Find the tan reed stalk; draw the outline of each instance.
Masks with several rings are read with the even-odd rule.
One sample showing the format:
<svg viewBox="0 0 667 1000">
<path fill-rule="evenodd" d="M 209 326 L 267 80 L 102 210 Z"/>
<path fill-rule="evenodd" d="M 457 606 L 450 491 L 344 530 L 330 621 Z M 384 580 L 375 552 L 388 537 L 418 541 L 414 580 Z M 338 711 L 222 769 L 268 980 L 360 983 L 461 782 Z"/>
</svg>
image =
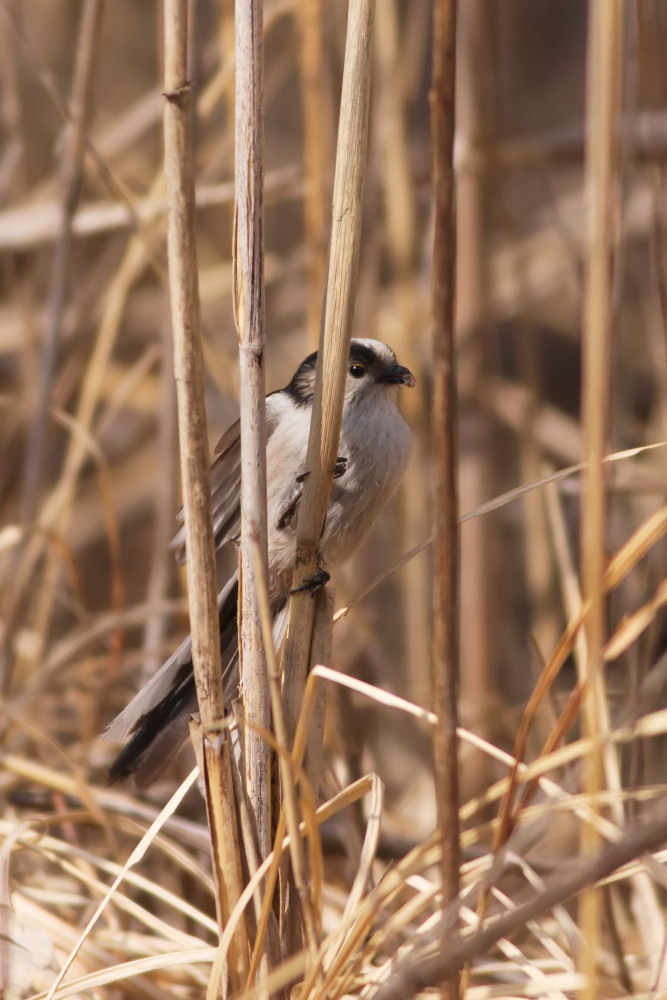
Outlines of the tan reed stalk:
<svg viewBox="0 0 667 1000">
<path fill-rule="evenodd" d="M 199 326 L 199 307 L 196 240 L 194 214 L 194 170 L 191 133 L 191 88 L 187 76 L 187 5 L 181 0 L 164 0 L 164 126 L 165 168 L 170 205 L 168 228 L 169 281 L 174 339 L 174 369 L 177 386 L 178 418 L 185 521 L 188 590 L 193 663 L 201 724 L 193 737 L 205 789 L 212 844 L 213 867 L 217 888 L 217 913 L 221 932 L 241 892 L 241 871 L 229 756 L 231 743 L 219 729 L 224 718 L 218 616 L 216 575 L 210 495 L 209 457 L 206 425 L 203 360 Z M 248 950 L 243 921 L 230 950 L 229 975 L 234 990 L 246 980 Z"/>
<path fill-rule="evenodd" d="M 245 749 L 245 778 L 256 825 L 261 859 L 267 856 L 272 845 L 271 812 L 270 750 L 260 730 L 268 730 L 271 723 L 271 706 L 266 680 L 266 655 L 263 643 L 258 597 L 258 563 L 266 580 L 268 575 L 267 530 L 266 423 L 264 355 L 265 337 L 263 165 L 264 126 L 263 119 L 264 93 L 263 0 L 236 0 L 235 17 L 236 73 L 235 136 L 234 307 L 239 343 L 240 412 L 241 426 L 241 539 L 239 589 L 239 611 L 241 686 L 246 718 Z"/>
<path fill-rule="evenodd" d="M 348 362 L 357 275 L 368 130 L 373 0 L 352 0 L 348 13 L 347 37 L 336 158 L 332 222 L 324 318 L 320 340 L 312 419 L 306 466 L 308 471 L 299 512 L 294 586 L 298 587 L 315 572 L 318 566 L 318 547 L 337 459 L 345 381 Z M 311 643 L 314 603 L 308 593 L 299 593 L 292 598 L 284 672 L 285 707 L 288 738 L 292 741 L 301 704 Z"/>
<path fill-rule="evenodd" d="M 605 607 L 603 585 L 605 566 L 606 518 L 605 477 L 602 463 L 608 440 L 609 377 L 612 336 L 612 253 L 617 195 L 617 143 L 622 67 L 622 5 L 619 0 L 593 0 L 589 9 L 587 68 L 587 124 L 585 174 L 586 214 L 585 218 L 586 264 L 582 328 L 582 394 L 581 415 L 584 439 L 584 458 L 588 463 L 583 473 L 580 539 L 583 599 L 591 603 L 586 625 L 587 661 L 581 680 L 586 684 L 582 715 L 583 733 L 596 742 L 604 730 L 603 688 L 599 685 L 605 636 Z M 595 1000 L 599 994 L 597 966 L 601 942 L 601 896 L 592 887 L 582 894 L 579 917 L 582 938 L 581 968 L 587 980 L 582 995 L 587 1000 Z M 600 809 L 596 802 L 603 785 L 602 757 L 598 741 L 594 750 L 585 757 L 583 773 L 583 790 L 589 798 L 589 807 L 595 813 Z M 592 822 L 581 826 L 581 849 L 584 856 L 598 849 L 600 836 Z"/>
<path fill-rule="evenodd" d="M 303 202 L 309 278 L 307 317 L 308 341 L 315 350 L 319 339 L 325 276 L 326 249 L 327 200 L 329 163 L 328 152 L 330 144 L 329 132 L 330 118 L 325 88 L 323 32 L 323 0 L 304 0 L 295 11 L 298 17 L 301 36 L 299 67 L 301 76 L 301 93 L 304 123 L 304 160 L 306 184 Z"/>
<path fill-rule="evenodd" d="M 296 557 L 293 584 L 297 589 L 318 570 L 319 564 L 319 545 L 337 458 L 357 279 L 369 118 L 373 0 L 352 0 L 349 7 L 335 170 L 332 221 L 324 314 L 320 338 L 311 426 L 306 460 L 307 476 L 299 512 Z M 292 597 L 284 660 L 283 693 L 285 708 L 286 746 L 292 746 L 303 698 L 313 634 L 315 603 L 306 591 Z M 290 903 L 289 873 L 283 867 L 281 874 L 281 908 L 284 920 L 281 930 L 284 947 L 291 950 L 299 946 L 299 930 L 295 920 L 295 909 Z"/>
<path fill-rule="evenodd" d="M 457 735 L 458 722 L 459 628 L 460 602 L 459 578 L 458 475 L 458 412 L 454 326 L 456 277 L 454 145 L 455 120 L 457 0 L 437 0 L 434 9 L 433 34 L 433 77 L 431 102 L 432 178 L 434 205 L 434 232 L 432 278 L 433 386 L 432 421 L 434 464 L 434 571 L 432 679 L 433 702 L 438 718 L 434 740 L 436 793 L 441 844 L 442 920 L 443 948 L 450 944 L 456 929 L 448 927 L 444 915 L 448 904 L 457 897 L 460 885 L 459 802 Z M 442 999 L 455 1000 L 459 995 L 459 977 L 455 974 L 442 983 Z"/>
<path fill-rule="evenodd" d="M 380 336 L 394 347 L 403 364 L 417 374 L 422 364 L 422 333 L 425 317 L 416 274 L 417 240 L 416 191 L 410 153 L 410 118 L 407 99 L 408 86 L 401 59 L 402 29 L 397 0 L 384 0 L 381 18 L 376 21 L 374 50 L 375 62 L 373 134 L 377 149 L 375 160 L 383 189 L 384 229 L 390 275 L 387 307 L 384 311 L 386 332 Z M 430 699 L 430 631 L 431 575 L 428 560 L 419 560 L 408 563 L 399 580 L 403 650 L 409 650 L 411 665 L 408 675 L 411 699 L 423 704 Z M 405 393 L 400 406 L 415 436 L 411 472 L 402 482 L 396 520 L 396 534 L 400 551 L 406 551 L 428 532 L 431 523 L 430 504 L 423 485 L 429 476 L 424 446 L 428 438 L 427 427 L 429 418 L 427 392 Z"/>
<path fill-rule="evenodd" d="M 286 824 L 290 839 L 290 854 L 300 912 L 303 935 L 310 958 L 315 959 L 318 943 L 318 923 L 309 886 L 305 849 L 299 834 L 299 822 L 296 771 L 288 743 L 281 688 L 281 678 L 278 660 L 273 646 L 270 610 L 268 600 L 267 581 L 260 560 L 259 546 L 255 546 L 256 571 L 258 579 L 258 602 L 266 654 L 266 680 L 270 695 L 281 780 L 282 803 L 285 813 Z"/>
<path fill-rule="evenodd" d="M 168 595 L 170 583 L 173 577 L 173 555 L 169 550 L 169 541 L 173 534 L 173 519 L 176 491 L 176 451 L 177 443 L 176 400 L 176 386 L 171 374 L 173 370 L 173 346 L 170 317 L 166 308 L 162 327 L 161 378 L 161 397 L 159 409 L 158 440 L 160 486 L 154 499 L 155 525 L 150 572 L 147 585 L 147 602 L 155 609 L 146 620 L 143 639 L 144 657 L 142 668 L 142 677 L 146 683 L 163 662 L 162 652 L 168 624 L 168 613 L 158 609 Z"/>
<path fill-rule="evenodd" d="M 487 212 L 487 174 L 477 169 L 457 177 L 457 277 L 456 326 L 460 336 L 471 336 L 470 348 L 462 353 L 459 369 L 459 388 L 462 404 L 483 396 L 481 384 L 487 362 L 483 326 L 490 314 L 487 272 L 488 265 Z M 461 699 L 472 707 L 469 723 L 479 735 L 489 737 L 487 692 L 493 691 L 491 636 L 493 632 L 494 602 L 491 595 L 492 531 L 485 518 L 468 526 L 461 536 L 461 659 L 467 666 L 461 677 Z M 459 77 L 457 119 L 457 132 L 464 146 L 484 149 L 490 114 L 483 85 L 493 71 L 493 63 L 484 57 L 489 54 L 489 20 L 485 0 L 467 0 L 461 5 L 459 23 Z M 490 420 L 475 406 L 469 420 L 473 422 L 475 448 L 462 450 L 460 465 L 460 502 L 464 510 L 473 509 L 494 495 L 490 443 Z M 484 787 L 491 779 L 489 760 L 482 754 L 474 756 L 469 772 L 476 787 Z"/>
</svg>

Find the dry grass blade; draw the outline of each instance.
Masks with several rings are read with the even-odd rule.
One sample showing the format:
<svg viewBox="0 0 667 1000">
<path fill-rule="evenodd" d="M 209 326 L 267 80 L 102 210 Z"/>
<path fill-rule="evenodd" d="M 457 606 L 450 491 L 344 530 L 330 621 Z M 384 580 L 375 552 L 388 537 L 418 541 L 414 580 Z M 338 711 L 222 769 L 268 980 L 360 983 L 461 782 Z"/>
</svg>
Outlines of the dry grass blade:
<svg viewBox="0 0 667 1000">
<path fill-rule="evenodd" d="M 493 920 L 478 933 L 433 958 L 420 957 L 397 966 L 387 984 L 379 988 L 373 995 L 376 1000 L 400 1000 L 414 996 L 417 991 L 433 985 L 443 978 L 461 968 L 464 963 L 488 951 L 490 946 L 541 913 L 566 900 L 586 886 L 593 885 L 636 857 L 654 848 L 667 837 L 667 820 L 663 817 L 628 832 L 619 843 L 608 846 L 593 857 L 580 861 L 573 871 L 552 880 L 542 892 L 515 906 L 509 913 Z"/>
<path fill-rule="evenodd" d="M 58 988 L 80 948 L 122 881 L 127 871 L 141 860 L 156 834 L 168 819 L 176 810 L 187 792 L 196 780 L 197 773 L 195 769 L 170 800 L 150 827 L 130 856 L 103 899 L 95 911 L 70 954 L 61 968 L 57 977 L 47 996 L 47 1000 L 54 1000 Z"/>
</svg>

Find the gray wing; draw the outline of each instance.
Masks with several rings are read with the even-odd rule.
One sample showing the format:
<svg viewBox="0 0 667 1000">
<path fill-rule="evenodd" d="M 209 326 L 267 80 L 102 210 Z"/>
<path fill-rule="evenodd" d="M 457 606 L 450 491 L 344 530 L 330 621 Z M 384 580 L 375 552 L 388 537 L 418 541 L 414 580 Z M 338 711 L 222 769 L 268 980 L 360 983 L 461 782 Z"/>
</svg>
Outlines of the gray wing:
<svg viewBox="0 0 667 1000">
<path fill-rule="evenodd" d="M 220 439 L 215 449 L 215 458 L 211 467 L 211 498 L 214 534 L 216 548 L 220 549 L 226 542 L 239 540 L 241 531 L 240 497 L 241 471 L 240 421 L 236 420 Z M 279 416 L 280 404 L 277 399 L 281 394 L 277 392 L 269 395 L 266 399 L 267 439 L 273 433 Z M 179 564 L 184 564 L 186 559 L 185 546 L 185 531 L 183 521 L 183 507 L 178 513 L 177 518 L 181 525 L 170 543 L 170 548 L 176 550 L 176 558 Z"/>
</svg>

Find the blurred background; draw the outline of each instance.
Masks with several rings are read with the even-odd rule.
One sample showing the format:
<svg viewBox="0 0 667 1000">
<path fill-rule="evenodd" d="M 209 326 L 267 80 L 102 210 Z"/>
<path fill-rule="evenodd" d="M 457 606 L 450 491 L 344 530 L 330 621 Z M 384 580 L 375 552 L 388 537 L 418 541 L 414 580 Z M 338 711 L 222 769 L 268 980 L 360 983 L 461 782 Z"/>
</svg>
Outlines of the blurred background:
<svg viewBox="0 0 667 1000">
<path fill-rule="evenodd" d="M 88 50 L 82 40 L 85 4 L 72 0 L 1 0 L 0 19 L 0 679 L 3 702 L 0 812 L 19 820 L 25 810 L 68 811 L 53 775 L 62 772 L 102 785 L 114 750 L 97 736 L 188 631 L 183 579 L 168 548 L 180 502 L 165 249 L 166 228 L 161 129 L 161 4 L 118 0 L 107 4 Z M 518 486 L 581 461 L 580 372 L 584 204 L 583 197 L 587 5 L 577 0 L 461 0 L 457 126 L 458 269 L 457 318 L 460 403 L 460 501 L 464 514 Z M 429 111 L 431 4 L 422 0 L 379 0 L 376 13 L 371 128 L 355 333 L 385 340 L 417 376 L 418 390 L 402 400 L 417 443 L 410 475 L 366 546 L 334 580 L 340 607 L 430 534 L 430 184 Z M 346 16 L 339 0 L 270 0 L 265 4 L 267 391 L 282 386 L 318 340 Z M 537 489 L 462 525 L 461 725 L 510 751 L 522 709 L 571 612 L 567 590 L 578 575 L 579 479 L 575 475 L 550 490 Z M 613 331 L 609 404 L 609 452 L 664 441 L 667 399 L 666 314 L 667 0 L 626 5 Z M 233 6 L 228 0 L 192 0 L 191 78 L 195 86 L 199 264 L 211 445 L 237 415 L 237 344 L 231 298 L 234 55 Z M 386 845 L 387 856 L 434 829 L 431 736 L 416 722 L 343 691 L 331 691 L 328 722 L 329 788 L 375 769 L 387 786 Z M 333 666 L 429 707 L 431 566 L 428 548 L 361 600 L 335 628 Z M 607 674 L 611 718 L 622 722 L 664 705 L 665 620 L 660 614 Z M 658 448 L 609 467 L 608 546 L 614 552 L 661 502 L 665 492 L 665 454 Z M 660 540 L 608 601 L 608 631 L 653 594 L 664 573 L 665 549 Z M 664 780 L 660 742 L 630 745 L 621 762 L 627 787 Z M 463 746 L 461 797 L 466 802 L 506 772 L 487 755 Z M 537 752 L 575 678 L 574 663 L 568 663 L 539 715 L 530 752 Z M 67 109 L 75 103 L 78 59 L 84 119 L 80 185 L 68 154 Z M 191 765 L 191 750 L 148 796 L 160 802 Z M 191 813 L 200 819 L 203 807 L 193 795 Z"/>
</svg>

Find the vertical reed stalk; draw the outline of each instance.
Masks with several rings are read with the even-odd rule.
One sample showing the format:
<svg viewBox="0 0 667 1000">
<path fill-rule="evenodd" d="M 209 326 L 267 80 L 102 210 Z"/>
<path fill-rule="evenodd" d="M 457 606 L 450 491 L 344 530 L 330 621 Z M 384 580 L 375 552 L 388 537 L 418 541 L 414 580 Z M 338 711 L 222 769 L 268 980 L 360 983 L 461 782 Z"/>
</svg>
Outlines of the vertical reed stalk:
<svg viewBox="0 0 667 1000">
<path fill-rule="evenodd" d="M 270 749 L 257 727 L 267 731 L 270 725 L 270 701 L 266 681 L 266 656 L 263 644 L 257 591 L 258 587 L 256 545 L 265 580 L 268 576 L 267 533 L 266 423 L 264 356 L 265 336 L 263 179 L 264 99 L 263 0 L 236 0 L 235 15 L 236 78 L 235 149 L 234 294 L 235 315 L 239 340 L 239 361 L 241 420 L 241 511 L 240 596 L 239 607 L 241 682 L 246 717 L 245 749 L 246 781 L 257 828 L 261 859 L 269 853 L 271 841 Z"/>
<path fill-rule="evenodd" d="M 301 32 L 300 65 L 304 126 L 304 161 L 306 180 L 306 190 L 304 194 L 304 215 L 309 277 L 308 300 L 308 338 L 314 350 L 319 338 L 325 271 L 328 174 L 329 120 L 324 81 L 323 10 L 322 0 L 304 0 L 298 10 Z"/>
<path fill-rule="evenodd" d="M 434 508 L 433 699 L 438 719 L 435 729 L 435 775 L 442 858 L 441 865 L 443 919 L 443 947 L 451 944 L 452 932 L 444 915 L 449 902 L 458 896 L 460 859 L 458 802 L 457 697 L 459 662 L 459 609 L 458 450 L 458 414 L 454 331 L 456 275 L 454 152 L 457 0 L 437 0 L 434 9 L 433 44 L 433 77 L 431 98 L 432 172 L 434 212 L 433 274 L 432 279 L 433 379 L 432 423 L 435 475 Z M 455 1000 L 459 995 L 459 978 L 453 975 L 442 984 L 442 999 Z"/>
<path fill-rule="evenodd" d="M 352 0 L 348 13 L 347 36 L 336 159 L 331 236 L 324 318 L 320 340 L 312 418 L 306 465 L 308 471 L 299 513 L 294 586 L 298 587 L 317 570 L 318 549 L 337 458 L 357 277 L 368 131 L 373 0 Z M 291 744 L 302 700 L 311 642 L 314 603 L 307 593 L 299 593 L 291 601 L 284 683 L 287 730 Z"/>
<path fill-rule="evenodd" d="M 584 732 L 594 743 L 584 762 L 583 783 L 591 811 L 599 811 L 598 796 L 603 786 L 602 761 L 599 739 L 602 733 L 603 719 L 598 680 L 605 634 L 605 610 L 602 578 L 605 566 L 605 485 L 602 461 L 607 443 L 609 366 L 611 350 L 612 304 L 612 274 L 611 259 L 615 218 L 617 160 L 616 155 L 620 99 L 622 6 L 619 0 L 592 0 L 589 10 L 587 70 L 587 122 L 585 168 L 586 217 L 585 222 L 586 264 L 582 332 L 582 417 L 585 467 L 583 478 L 580 543 L 584 600 L 591 601 L 586 626 L 588 653 L 584 676 L 586 683 L 582 722 Z M 586 982 L 581 996 L 594 1000 L 598 995 L 597 962 L 600 946 L 601 901 L 599 892 L 590 887 L 581 895 L 580 922 L 583 944 L 581 960 Z M 590 854 L 599 848 L 600 836 L 592 823 L 582 825 L 581 852 Z"/>
<path fill-rule="evenodd" d="M 299 512 L 296 555 L 293 583 L 296 589 L 316 572 L 319 562 L 319 546 L 338 452 L 357 278 L 368 133 L 370 94 L 372 29 L 374 6 L 373 0 L 351 0 L 349 8 L 335 170 L 331 236 L 324 315 L 320 338 L 312 416 L 306 462 L 307 475 Z M 285 737 L 287 747 L 291 749 L 302 704 L 313 634 L 315 603 L 307 592 L 301 592 L 292 597 L 284 663 L 283 694 L 285 705 Z M 298 944 L 286 873 L 283 871 L 281 900 L 284 922 L 281 931 L 285 948 L 292 951 Z"/>
<path fill-rule="evenodd" d="M 191 132 L 191 87 L 187 77 L 187 0 L 164 0 L 164 129 L 165 167 L 169 204 L 168 229 L 169 282 L 174 340 L 174 368 L 177 387 L 178 421 L 184 506 L 188 588 L 193 664 L 201 722 L 195 745 L 204 783 L 212 844 L 213 869 L 216 877 L 218 922 L 221 930 L 241 891 L 241 875 L 233 803 L 228 741 L 219 730 L 224 716 L 213 531 L 210 503 L 210 483 L 200 322 L 194 207 L 194 175 Z M 229 973 L 234 990 L 244 982 L 247 960 L 247 946 L 243 921 L 230 951 Z"/>
<path fill-rule="evenodd" d="M 480 152 L 475 165 L 469 170 L 459 173 L 456 192 L 457 230 L 457 277 L 456 326 L 460 336 L 471 336 L 470 347 L 462 354 L 459 369 L 459 391 L 463 406 L 474 399 L 473 414 L 466 413 L 463 436 L 476 444 L 462 450 L 459 472 L 462 510 L 474 509 L 494 493 L 490 420 L 477 404 L 479 389 L 487 367 L 484 327 L 490 313 L 487 233 L 488 199 L 487 195 L 488 173 L 482 151 L 487 137 L 490 114 L 486 83 L 491 73 L 488 12 L 492 7 L 483 0 L 466 0 L 459 10 L 459 35 L 457 132 L 464 146 Z M 496 682 L 492 674 L 495 603 L 490 593 L 493 540 L 491 527 L 487 518 L 478 518 L 469 523 L 462 534 L 461 591 L 462 622 L 461 627 L 462 660 L 467 666 L 461 677 L 461 702 L 471 707 L 467 722 L 480 736 L 490 737 L 488 693 L 495 690 Z M 488 758 L 480 753 L 469 766 L 476 787 L 485 787 L 492 779 Z"/>
</svg>

